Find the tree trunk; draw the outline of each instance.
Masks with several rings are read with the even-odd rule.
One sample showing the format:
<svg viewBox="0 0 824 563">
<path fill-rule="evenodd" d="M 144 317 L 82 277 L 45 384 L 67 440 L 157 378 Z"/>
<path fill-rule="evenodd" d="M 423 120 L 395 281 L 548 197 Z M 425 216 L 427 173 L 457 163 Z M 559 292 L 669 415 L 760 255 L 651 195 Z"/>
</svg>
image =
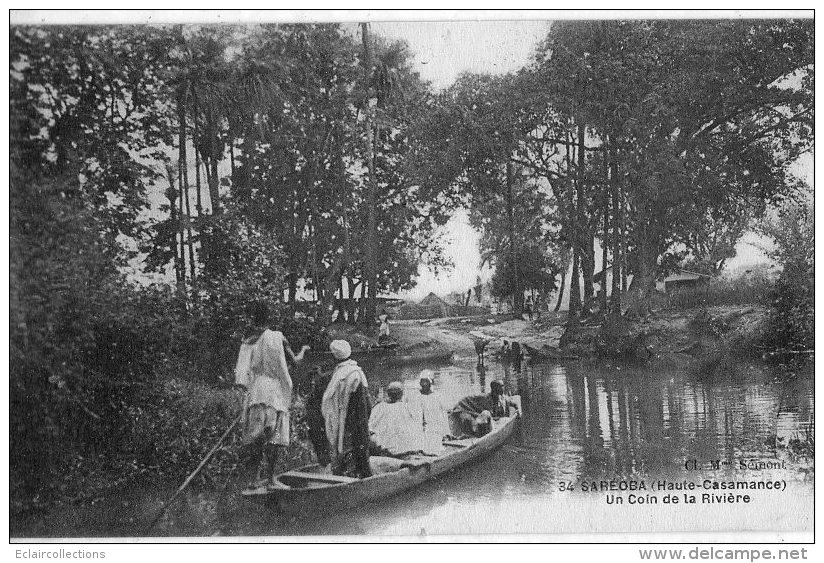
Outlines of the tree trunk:
<svg viewBox="0 0 824 563">
<path fill-rule="evenodd" d="M 620 187 L 618 173 L 617 150 L 613 149 L 611 153 L 612 159 L 611 166 L 612 168 L 610 181 L 612 190 L 613 242 L 612 280 L 611 313 L 611 317 L 616 325 L 622 314 L 621 291 L 620 285 L 621 267 L 621 248 L 619 203 L 620 197 Z"/>
<path fill-rule="evenodd" d="M 570 293 L 568 315 L 570 321 L 574 318 L 576 322 L 580 309 L 580 274 L 579 270 L 580 252 L 579 227 L 578 223 L 579 217 L 577 197 L 577 190 L 579 181 L 578 174 L 568 180 L 568 187 L 569 233 L 572 251 L 572 271 L 570 281 Z M 572 176 L 572 167 L 574 156 L 570 151 L 576 149 L 567 145 L 567 163 L 568 177 Z M 569 132 L 566 139 L 569 140 Z"/>
<path fill-rule="evenodd" d="M 211 176 L 210 169 L 208 163 L 208 157 L 204 156 L 202 157 L 203 165 L 203 169 L 205 173 L 206 179 L 207 187 L 211 185 Z M 213 208 L 210 207 L 213 213 Z"/>
<path fill-rule="evenodd" d="M 347 275 L 348 297 L 347 307 L 348 311 L 347 317 L 350 324 L 355 324 L 357 320 L 356 318 L 356 291 L 358 284 L 355 283 L 353 277 Z"/>
<path fill-rule="evenodd" d="M 187 181 L 187 154 L 186 145 L 187 141 L 186 120 L 186 97 L 187 85 L 184 81 L 178 88 L 177 97 L 178 123 L 178 167 L 179 205 L 178 210 L 179 224 L 181 267 L 181 274 L 182 288 L 185 295 L 186 270 L 185 263 L 186 250 L 185 243 L 185 228 L 184 203 Z"/>
<path fill-rule="evenodd" d="M 296 298 L 296 293 L 298 277 L 296 269 L 292 267 L 288 275 L 288 294 L 287 303 L 293 306 Z"/>
<path fill-rule="evenodd" d="M 562 302 L 563 294 L 565 289 L 566 277 L 567 273 L 568 265 L 565 261 L 564 266 L 561 275 L 561 282 L 559 291 L 555 307 L 553 312 L 559 312 Z"/>
<path fill-rule="evenodd" d="M 221 207 L 219 199 L 219 191 L 218 168 L 219 152 L 218 125 L 211 109 L 207 113 L 207 131 L 209 136 L 210 154 L 206 165 L 210 167 L 209 182 L 209 190 L 212 214 L 221 214 Z"/>
<path fill-rule="evenodd" d="M 628 238 L 626 222 L 626 203 L 623 192 L 619 203 L 619 222 L 621 246 L 621 288 L 622 294 L 626 293 L 628 289 L 627 283 L 628 273 L 628 267 L 627 262 L 628 254 L 627 250 L 628 246 Z"/>
<path fill-rule="evenodd" d="M 377 277 L 377 186 L 375 174 L 374 143 L 373 138 L 374 108 L 372 101 L 371 85 L 373 64 L 373 54 L 371 41 L 369 35 L 369 24 L 365 22 L 361 24 L 364 55 L 364 84 L 366 92 L 366 106 L 365 116 L 367 136 L 366 140 L 368 175 L 367 206 L 368 211 L 367 234 L 365 264 L 365 280 L 368 287 L 368 297 L 364 319 L 370 327 L 376 315 Z"/>
<path fill-rule="evenodd" d="M 581 235 L 579 239 L 581 243 L 580 252 L 580 263 L 583 279 L 584 306 L 590 306 L 593 294 L 592 279 L 594 268 L 594 237 L 590 231 L 588 218 L 586 217 L 587 199 L 586 170 L 586 151 L 585 147 L 586 125 L 578 125 L 578 168 L 577 172 L 578 184 L 578 224 Z"/>
<path fill-rule="evenodd" d="M 348 197 L 349 192 L 345 188 L 345 183 L 341 181 L 339 194 L 341 203 L 341 212 L 343 227 L 343 247 L 342 252 L 338 254 L 333 263 L 324 275 L 323 291 L 324 299 L 321 305 L 320 322 L 324 325 L 331 321 L 334 305 L 334 293 L 340 278 L 350 265 L 351 259 L 351 245 Z M 336 165 L 342 177 L 344 171 L 342 155 L 340 151 L 340 143 L 336 141 L 335 145 Z"/>
<path fill-rule="evenodd" d="M 367 283 L 365 277 L 361 282 L 361 293 L 358 305 L 358 312 L 357 316 L 359 325 L 364 325 L 367 321 L 365 320 L 366 310 L 367 302 L 366 304 L 367 287 Z"/>
<path fill-rule="evenodd" d="M 172 224 L 177 224 L 179 220 L 177 211 L 178 193 L 175 187 L 175 180 L 172 165 L 167 165 L 167 174 L 170 187 L 167 193 L 170 206 L 170 212 Z M 176 282 L 179 291 L 182 289 L 183 279 L 181 272 L 183 266 L 178 246 L 177 237 L 178 230 L 176 227 L 172 246 L 174 253 L 174 266 Z"/>
<path fill-rule="evenodd" d="M 211 168 L 209 187 L 210 199 L 212 207 L 212 214 L 220 214 L 222 210 L 219 198 L 218 163 L 217 158 L 213 156 L 209 159 L 209 164 Z"/>
<path fill-rule="evenodd" d="M 637 259 L 637 271 L 634 271 L 634 278 L 627 294 L 627 316 L 633 318 L 643 318 L 652 312 L 650 298 L 655 289 L 655 282 L 657 270 L 657 261 L 659 253 L 659 246 L 656 241 L 656 237 L 642 226 L 638 238 L 636 251 Z"/>
<path fill-rule="evenodd" d="M 506 170 L 507 206 L 507 212 L 509 228 L 510 242 L 510 259 L 512 263 L 514 276 L 513 293 L 513 312 L 519 316 L 523 311 L 523 292 L 521 284 L 518 259 L 518 254 L 514 214 L 514 196 L 513 192 L 514 174 L 514 164 L 508 161 Z"/>
<path fill-rule="evenodd" d="M 581 254 L 581 268 L 583 280 L 583 286 L 584 292 L 583 303 L 585 307 L 590 307 L 594 296 L 593 281 L 595 263 L 594 258 L 594 237 L 590 232 L 586 236 L 586 242 L 583 250 Z"/>
<path fill-rule="evenodd" d="M 182 119 L 181 132 L 183 137 L 182 140 L 184 144 L 181 157 L 182 163 L 182 174 L 183 182 L 181 188 L 181 195 L 185 203 L 185 224 L 187 240 L 187 245 L 189 256 L 190 276 L 193 288 L 197 278 L 196 271 L 196 257 L 195 259 L 191 222 L 191 205 L 189 195 L 188 170 L 188 155 L 185 144 L 186 140 L 186 124 L 185 101 L 182 108 L 183 112 L 179 114 L 179 118 Z M 192 294 L 196 295 L 194 290 Z"/>
<path fill-rule="evenodd" d="M 190 275 L 193 287 L 197 280 L 196 265 L 196 257 L 194 251 L 192 228 L 192 220 L 189 196 L 188 184 L 186 184 L 184 190 L 184 194 L 186 206 L 186 220 L 187 244 L 190 262 Z M 184 174 L 184 182 L 186 179 L 187 174 Z"/>
<path fill-rule="evenodd" d="M 559 344 L 562 348 L 575 340 L 579 329 L 579 314 L 581 306 L 580 279 L 580 251 L 581 241 L 579 232 L 580 228 L 580 203 L 581 171 L 577 170 L 572 176 L 572 164 L 574 160 L 574 154 L 570 154 L 570 149 L 568 144 L 566 156 L 568 176 L 574 177 L 567 181 L 569 191 L 568 195 L 569 223 L 570 238 L 572 247 L 572 269 L 570 283 L 570 296 L 566 327 Z M 567 140 L 570 140 L 570 134 L 566 132 Z M 578 148 L 573 146 L 571 150 Z"/>
<path fill-rule="evenodd" d="M 196 100 L 193 105 L 193 111 L 194 115 L 193 124 L 193 135 L 195 159 L 196 201 L 196 210 L 199 218 L 203 216 L 202 204 L 200 167 L 201 165 L 200 152 L 197 147 L 199 135 L 198 129 L 197 110 Z"/>
<path fill-rule="evenodd" d="M 570 281 L 570 287 L 569 314 L 570 319 L 578 317 L 581 306 L 580 281 L 580 255 L 576 247 L 573 250 L 573 259 L 571 276 Z"/>
<path fill-rule="evenodd" d="M 602 199 L 603 219 L 603 233 L 601 241 L 602 249 L 602 263 L 601 272 L 603 276 L 600 283 L 600 306 L 602 315 L 606 316 L 608 310 L 607 289 L 607 278 L 609 235 L 609 168 L 608 164 L 607 151 L 603 152 L 603 195 Z"/>
<path fill-rule="evenodd" d="M 347 314 L 346 299 L 344 292 L 343 283 L 343 274 L 339 278 L 339 282 L 338 286 L 339 291 L 338 318 L 339 321 L 348 322 Z"/>
</svg>

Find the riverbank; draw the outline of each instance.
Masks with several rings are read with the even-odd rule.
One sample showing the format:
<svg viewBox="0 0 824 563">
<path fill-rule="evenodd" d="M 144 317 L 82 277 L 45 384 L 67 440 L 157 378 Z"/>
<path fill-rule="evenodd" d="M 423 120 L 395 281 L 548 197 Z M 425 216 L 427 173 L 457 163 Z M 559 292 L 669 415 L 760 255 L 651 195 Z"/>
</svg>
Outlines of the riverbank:
<svg viewBox="0 0 824 563">
<path fill-rule="evenodd" d="M 600 323 L 582 323 L 576 340 L 562 348 L 562 338 L 566 330 L 565 314 L 553 314 L 531 321 L 510 316 L 433 320 L 425 324 L 415 323 L 399 323 L 396 328 L 399 348 L 412 351 L 423 348 L 472 348 L 472 340 L 477 338 L 488 340 L 487 351 L 494 354 L 500 349 L 504 340 L 514 340 L 537 352 L 544 359 L 577 356 L 585 358 L 622 355 L 629 360 L 652 360 L 675 356 L 685 358 L 724 353 L 760 357 L 763 353 L 759 346 L 768 316 L 768 309 L 760 305 L 726 305 L 678 310 L 665 310 L 638 321 L 624 323 L 619 342 L 613 343 L 613 349 L 609 348 Z"/>
</svg>

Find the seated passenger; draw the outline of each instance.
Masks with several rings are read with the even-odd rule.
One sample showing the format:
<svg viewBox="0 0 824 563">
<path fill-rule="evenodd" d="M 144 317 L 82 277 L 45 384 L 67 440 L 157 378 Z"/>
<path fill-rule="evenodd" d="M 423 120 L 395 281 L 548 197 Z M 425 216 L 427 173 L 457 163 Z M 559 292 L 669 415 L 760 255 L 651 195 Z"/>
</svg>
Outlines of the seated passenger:
<svg viewBox="0 0 824 563">
<path fill-rule="evenodd" d="M 483 436 L 491 431 L 493 419 L 501 417 L 509 416 L 509 406 L 519 409 L 518 401 L 504 394 L 504 386 L 501 381 L 495 380 L 490 383 L 490 393 L 486 395 L 475 395 L 466 397 L 459 402 L 450 413 L 464 435 Z"/>
<path fill-rule="evenodd" d="M 407 404 L 401 401 L 403 394 L 403 385 L 399 382 L 392 382 L 387 389 L 387 400 L 374 406 L 369 421 L 370 437 L 381 453 L 393 456 L 399 456 L 420 451 L 422 434 L 421 430 Z"/>
<path fill-rule="evenodd" d="M 424 453 L 428 455 L 437 455 L 441 453 L 443 438 L 450 434 L 447 410 L 437 394 L 432 390 L 433 374 L 431 370 L 423 370 L 420 375 L 420 391 L 415 411 L 416 421 L 421 425 L 423 437 L 422 448 Z"/>
</svg>

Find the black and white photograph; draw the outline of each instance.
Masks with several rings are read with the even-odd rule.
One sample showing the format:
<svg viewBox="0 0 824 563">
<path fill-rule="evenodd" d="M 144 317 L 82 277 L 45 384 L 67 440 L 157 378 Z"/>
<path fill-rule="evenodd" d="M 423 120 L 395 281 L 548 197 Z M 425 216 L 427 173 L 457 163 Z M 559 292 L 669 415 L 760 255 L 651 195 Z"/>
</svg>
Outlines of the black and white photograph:
<svg viewBox="0 0 824 563">
<path fill-rule="evenodd" d="M 587 538 L 810 542 L 814 539 L 815 418 L 814 367 L 814 11 L 559 12 L 315 11 L 10 11 L 9 44 L 9 542 L 319 542 L 576 541 Z"/>
</svg>

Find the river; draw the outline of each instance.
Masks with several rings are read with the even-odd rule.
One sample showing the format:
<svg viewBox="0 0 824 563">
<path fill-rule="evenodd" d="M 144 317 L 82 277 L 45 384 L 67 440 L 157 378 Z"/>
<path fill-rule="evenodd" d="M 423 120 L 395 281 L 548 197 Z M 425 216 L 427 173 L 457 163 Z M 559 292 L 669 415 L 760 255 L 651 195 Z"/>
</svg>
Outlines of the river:
<svg viewBox="0 0 824 563">
<path fill-rule="evenodd" d="M 366 366 L 371 388 L 380 389 L 396 379 L 404 382 L 408 392 L 414 392 L 422 366 L 435 370 L 435 388 L 450 405 L 466 394 L 488 392 L 491 379 L 504 379 L 509 392 L 521 394 L 524 414 L 520 433 L 488 458 L 401 495 L 342 514 L 329 515 L 319 506 L 317 517 L 286 521 L 256 511 L 254 517 L 224 523 L 223 533 L 248 536 L 293 535 L 384 535 L 541 534 L 587 532 L 679 531 L 811 531 L 813 498 L 812 471 L 781 446 L 801 435 L 814 416 L 813 377 L 781 378 L 765 365 L 738 363 L 709 377 L 675 365 L 664 369 L 578 362 L 525 366 L 519 373 L 487 358 L 485 370 L 478 370 L 474 353 L 457 354 L 451 365 L 391 367 Z M 610 495 L 632 502 L 628 492 L 592 492 L 593 484 L 643 482 L 648 486 L 659 480 L 677 481 L 785 480 L 788 484 L 785 492 L 752 491 L 750 503 L 668 506 L 661 504 L 607 504 Z M 741 469 L 741 462 L 783 467 Z M 687 470 L 690 459 L 704 466 L 698 471 Z M 638 490 L 634 500 L 649 499 Z"/>
<path fill-rule="evenodd" d="M 457 352 L 451 364 L 392 367 L 364 364 L 370 387 L 376 393 L 394 380 L 403 381 L 408 393 L 415 393 L 421 368 L 435 370 L 435 389 L 449 405 L 468 394 L 487 392 L 492 379 L 503 379 L 509 392 L 522 396 L 523 420 L 518 433 L 489 457 L 395 497 L 337 515 L 330 507 L 318 507 L 316 516 L 290 520 L 232 494 L 185 494 L 150 533 L 174 537 L 221 536 L 269 538 L 284 536 L 394 536 L 496 534 L 532 535 L 590 533 L 729 531 L 737 541 L 742 531 L 805 532 L 813 530 L 813 464 L 789 453 L 788 442 L 803 436 L 814 417 L 813 371 L 790 378 L 761 363 L 729 362 L 709 375 L 691 370 L 680 362 L 649 367 L 579 361 L 526 365 L 519 373 L 488 357 L 485 369 L 479 371 L 473 351 Z M 62 535 L 132 537 L 146 534 L 146 525 L 176 484 L 165 490 L 133 490 L 91 506 L 66 508 L 44 520 L 36 518 L 21 525 L 25 536 Z M 786 490 L 779 491 L 749 490 L 749 503 L 716 503 L 713 495 L 729 492 L 700 489 L 705 480 L 727 483 L 731 481 L 786 482 Z M 700 488 L 690 493 L 680 490 L 670 495 L 649 488 L 662 480 L 674 484 L 689 482 Z M 644 483 L 646 490 L 619 490 L 633 484 Z M 663 504 L 666 497 L 679 499 L 679 505 Z M 758 468 L 741 468 L 741 463 L 765 464 Z"/>
</svg>

